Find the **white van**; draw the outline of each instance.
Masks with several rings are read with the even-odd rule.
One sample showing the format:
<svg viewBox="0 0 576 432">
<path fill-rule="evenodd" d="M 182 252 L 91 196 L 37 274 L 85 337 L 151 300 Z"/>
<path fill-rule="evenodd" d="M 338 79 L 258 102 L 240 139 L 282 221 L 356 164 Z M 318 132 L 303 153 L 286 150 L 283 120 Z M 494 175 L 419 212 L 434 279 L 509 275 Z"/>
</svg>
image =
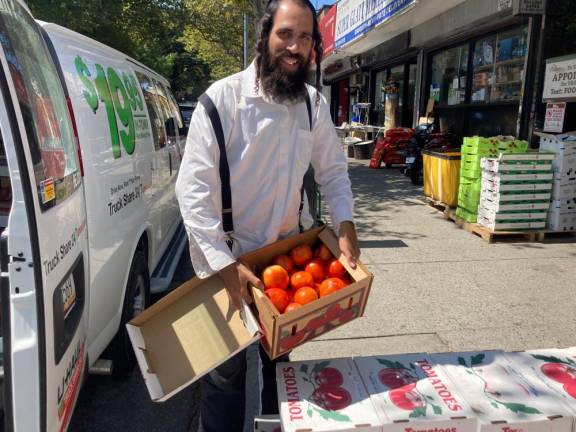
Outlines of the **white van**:
<svg viewBox="0 0 576 432">
<path fill-rule="evenodd" d="M 123 54 L 83 36 L 52 24 L 36 23 L 21 0 L 0 0 L 0 297 L 3 398 L 0 409 L 5 431 L 63 431 L 67 428 L 84 373 L 101 357 L 114 360 L 114 371 L 127 372 L 133 363 L 133 353 L 123 324 L 147 306 L 151 293 L 166 289 L 186 241 L 173 191 L 181 156 L 178 129 L 182 124 L 179 111 L 165 79 Z"/>
</svg>

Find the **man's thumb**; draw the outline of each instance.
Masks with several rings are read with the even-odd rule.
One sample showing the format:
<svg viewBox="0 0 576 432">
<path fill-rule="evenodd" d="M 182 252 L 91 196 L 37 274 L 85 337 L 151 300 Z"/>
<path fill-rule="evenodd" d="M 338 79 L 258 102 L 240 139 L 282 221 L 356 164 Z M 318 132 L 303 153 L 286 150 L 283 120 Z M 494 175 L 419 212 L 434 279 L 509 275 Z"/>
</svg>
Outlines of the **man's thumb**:
<svg viewBox="0 0 576 432">
<path fill-rule="evenodd" d="M 252 285 L 261 290 L 264 290 L 265 288 L 263 283 L 259 278 L 254 275 L 252 275 L 249 277 L 249 281 Z"/>
</svg>

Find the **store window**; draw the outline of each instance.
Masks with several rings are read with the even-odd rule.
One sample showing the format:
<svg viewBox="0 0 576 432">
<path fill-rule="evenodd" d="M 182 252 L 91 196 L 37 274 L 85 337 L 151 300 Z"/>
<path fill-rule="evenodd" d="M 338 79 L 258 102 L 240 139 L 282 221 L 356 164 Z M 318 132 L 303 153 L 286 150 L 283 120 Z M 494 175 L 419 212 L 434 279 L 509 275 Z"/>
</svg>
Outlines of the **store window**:
<svg viewBox="0 0 576 432">
<path fill-rule="evenodd" d="M 524 71 L 525 58 L 527 54 L 527 29 L 523 28 L 498 34 L 481 40 L 476 43 L 473 60 L 474 64 L 473 85 L 471 100 L 474 103 L 483 103 L 513 101 L 520 101 Z"/>
<path fill-rule="evenodd" d="M 413 122 L 415 94 L 416 65 L 414 62 L 410 62 L 378 71 L 374 73 L 374 89 L 373 98 L 374 104 L 372 114 L 372 124 L 385 126 L 386 128 L 401 127 L 411 127 Z"/>
<path fill-rule="evenodd" d="M 430 98 L 435 101 L 438 105 L 455 105 L 465 103 L 466 99 L 466 88 L 468 69 L 469 45 L 465 44 L 447 50 L 434 55 L 432 59 L 430 91 Z"/>
</svg>

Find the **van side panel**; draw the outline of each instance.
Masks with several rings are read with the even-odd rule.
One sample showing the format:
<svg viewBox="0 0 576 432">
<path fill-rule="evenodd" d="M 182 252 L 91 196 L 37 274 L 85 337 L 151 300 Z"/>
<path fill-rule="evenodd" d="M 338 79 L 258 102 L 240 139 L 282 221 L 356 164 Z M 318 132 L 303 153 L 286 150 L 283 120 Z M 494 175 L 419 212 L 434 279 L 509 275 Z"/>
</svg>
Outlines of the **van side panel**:
<svg viewBox="0 0 576 432">
<path fill-rule="evenodd" d="M 64 75 L 76 121 L 83 160 L 90 257 L 90 302 L 88 348 L 91 363 L 95 361 L 117 331 L 121 316 L 124 293 L 134 249 L 139 233 L 147 228 L 150 264 L 158 262 L 160 252 L 169 241 L 162 229 L 164 204 L 175 200 L 173 188 L 168 186 L 169 176 L 166 154 L 155 151 L 152 135 L 151 122 L 135 72 L 135 66 L 117 52 L 70 31 L 51 25 L 44 25 L 53 44 Z"/>
</svg>

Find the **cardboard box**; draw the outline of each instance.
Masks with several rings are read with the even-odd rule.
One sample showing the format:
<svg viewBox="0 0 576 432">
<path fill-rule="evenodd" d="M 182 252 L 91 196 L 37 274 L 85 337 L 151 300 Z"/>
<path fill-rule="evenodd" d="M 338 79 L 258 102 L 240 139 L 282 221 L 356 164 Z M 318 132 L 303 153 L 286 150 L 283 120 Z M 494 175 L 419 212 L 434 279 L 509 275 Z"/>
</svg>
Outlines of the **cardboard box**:
<svg viewBox="0 0 576 432">
<path fill-rule="evenodd" d="M 170 293 L 127 324 L 128 333 L 136 355 L 137 360 L 152 400 L 158 402 L 166 400 L 260 338 L 257 321 L 246 304 L 243 311 L 230 310 L 228 296 L 221 279 L 216 275 L 204 280 L 194 278 Z"/>
<path fill-rule="evenodd" d="M 554 175 L 552 172 L 548 173 L 531 173 L 525 174 L 505 173 L 501 173 L 483 172 L 483 178 L 485 178 L 489 181 L 499 181 L 503 182 L 516 181 L 537 181 L 552 180 Z"/>
<path fill-rule="evenodd" d="M 576 198 L 576 182 L 563 185 L 558 182 L 553 183 L 552 196 L 553 200 L 559 200 L 572 198 Z"/>
<path fill-rule="evenodd" d="M 482 158 L 481 161 L 481 166 L 482 170 L 495 173 L 504 172 L 541 172 L 551 171 L 552 165 L 551 163 L 546 163 L 546 161 L 534 163 L 529 161 L 528 162 L 522 161 L 503 161 L 498 159 Z"/>
<path fill-rule="evenodd" d="M 303 306 L 294 311 L 284 314 L 279 313 L 264 293 L 257 289 L 253 289 L 254 304 L 263 333 L 262 344 L 269 356 L 273 359 L 312 339 L 363 315 L 372 283 L 373 276 L 360 261 L 355 269 L 351 268 L 339 251 L 337 238 L 331 229 L 326 227 L 314 229 L 272 244 L 243 256 L 242 260 L 251 268 L 262 270 L 278 255 L 287 253 L 294 247 L 301 244 L 308 244 L 313 245 L 319 242 L 325 244 L 334 256 L 338 257 L 355 282 L 334 293 Z"/>
<path fill-rule="evenodd" d="M 542 221 L 495 221 L 480 215 L 478 217 L 478 224 L 483 226 L 493 231 L 510 231 L 531 230 L 544 229 L 546 226 L 546 222 Z"/>
<path fill-rule="evenodd" d="M 541 220 L 545 221 L 547 218 L 547 211 L 531 211 L 508 213 L 499 212 L 495 212 L 491 210 L 484 207 L 479 207 L 478 215 L 483 217 L 491 221 L 524 221 Z"/>
<path fill-rule="evenodd" d="M 562 186 L 565 185 L 571 185 L 576 183 L 576 168 L 569 168 L 567 171 L 563 172 L 554 172 L 553 175 L 554 182 Z"/>
<path fill-rule="evenodd" d="M 521 192 L 504 192 L 494 191 L 487 189 L 483 188 L 481 192 L 481 199 L 494 202 L 503 203 L 509 203 L 531 201 L 545 201 L 549 202 L 551 197 L 551 193 L 549 192 L 538 193 L 538 191 Z"/>
<path fill-rule="evenodd" d="M 458 393 L 446 374 L 433 363 L 427 354 L 409 354 L 403 355 L 366 357 L 353 359 L 380 418 L 383 424 L 383 432 L 398 432 L 428 430 L 436 431 L 471 432 L 478 432 L 478 421 L 466 400 Z"/>
<path fill-rule="evenodd" d="M 541 152 L 515 153 L 502 153 L 498 156 L 498 160 L 502 162 L 509 162 L 532 161 L 547 161 L 552 162 L 556 156 L 554 152 L 545 152 L 539 151 Z"/>
<path fill-rule="evenodd" d="M 489 211 L 495 213 L 509 211 L 520 211 L 541 210 L 545 210 L 547 211 L 550 206 L 550 202 L 529 202 L 509 203 L 505 203 L 497 201 L 490 201 L 489 199 L 481 198 L 480 202 L 480 206 Z"/>
<path fill-rule="evenodd" d="M 382 432 L 381 422 L 358 373 L 352 359 L 321 360 L 289 363 L 278 363 L 276 369 L 278 396 L 283 432 L 311 431 L 316 432 L 340 431 L 357 432 Z"/>
<path fill-rule="evenodd" d="M 559 395 L 576 416 L 576 349 L 571 349 L 559 349 L 537 350 L 510 353 L 506 353 L 507 358 L 515 369 L 525 376 L 530 376 L 532 380 L 539 380 Z"/>
<path fill-rule="evenodd" d="M 531 181 L 509 182 L 504 181 L 498 178 L 490 179 L 484 177 L 481 184 L 483 189 L 489 190 L 493 192 L 509 192 L 513 191 L 517 192 L 536 191 L 541 192 L 545 191 L 546 192 L 552 189 L 552 181 Z"/>
<path fill-rule="evenodd" d="M 556 208 L 551 208 L 548 213 L 547 222 L 547 228 L 553 231 L 576 231 L 576 211 L 572 210 L 563 210 Z"/>
<path fill-rule="evenodd" d="M 262 415 L 254 418 L 254 432 L 282 432 L 281 425 L 281 421 L 279 415 Z"/>
<path fill-rule="evenodd" d="M 573 419 L 571 410 L 555 393 L 540 382 L 534 381 L 516 371 L 503 353 L 499 351 L 435 354 L 431 355 L 433 361 L 447 373 L 456 387 L 466 399 L 480 420 L 482 432 L 510 432 L 514 431 L 531 432 L 572 432 Z"/>
</svg>

